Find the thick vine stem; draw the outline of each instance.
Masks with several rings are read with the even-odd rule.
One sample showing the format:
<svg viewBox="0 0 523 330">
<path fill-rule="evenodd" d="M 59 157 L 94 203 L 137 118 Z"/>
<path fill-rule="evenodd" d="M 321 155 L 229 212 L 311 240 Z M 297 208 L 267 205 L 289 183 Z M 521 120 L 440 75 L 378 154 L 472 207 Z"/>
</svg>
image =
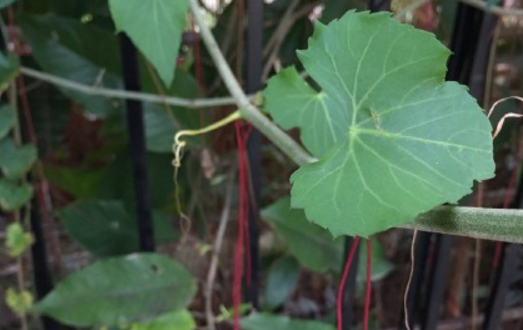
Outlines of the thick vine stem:
<svg viewBox="0 0 523 330">
<path fill-rule="evenodd" d="M 199 5 L 197 0 L 190 0 L 191 9 L 195 19 L 200 29 L 200 33 L 205 44 L 227 88 L 235 100 L 237 105 L 241 110 L 242 117 L 252 124 L 263 134 L 274 143 L 298 165 L 304 165 L 315 161 L 316 159 L 310 156 L 303 148 L 265 116 L 261 112 L 258 108 L 251 104 L 250 100 L 246 96 L 231 70 L 204 19 Z"/>
<path fill-rule="evenodd" d="M 426 213 L 419 215 L 413 223 L 400 226 L 398 227 L 444 234 L 463 236 L 474 238 L 523 244 L 523 211 L 515 209 L 497 209 L 465 207 L 440 206 Z"/>
</svg>

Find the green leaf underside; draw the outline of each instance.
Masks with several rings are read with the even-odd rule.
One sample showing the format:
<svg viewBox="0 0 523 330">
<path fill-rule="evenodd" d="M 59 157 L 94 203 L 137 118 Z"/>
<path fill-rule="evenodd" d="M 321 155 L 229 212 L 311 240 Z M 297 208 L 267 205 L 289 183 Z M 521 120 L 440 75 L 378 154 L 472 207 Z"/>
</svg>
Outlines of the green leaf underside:
<svg viewBox="0 0 523 330">
<path fill-rule="evenodd" d="M 173 80 L 175 67 L 181 40 L 181 36 L 185 25 L 189 1 L 187 0 L 153 0 L 149 1 L 135 0 L 110 0 L 109 2 L 111 13 L 117 28 L 127 33 L 133 42 L 137 47 L 155 67 L 165 85 L 170 86 Z"/>
<path fill-rule="evenodd" d="M 292 176 L 292 207 L 304 209 L 308 219 L 328 229 L 335 236 L 344 234 L 366 236 L 412 220 L 420 213 L 446 202 L 455 202 L 470 191 L 473 180 L 483 180 L 493 176 L 494 168 L 492 149 L 491 127 L 475 100 L 469 95 L 464 87 L 452 82 L 444 83 L 445 65 L 449 51 L 430 34 L 392 20 L 387 13 L 374 14 L 350 12 L 328 26 L 318 25 L 307 50 L 298 53 L 307 72 L 323 90 L 317 93 L 301 79 L 294 68 L 286 69 L 270 81 L 265 93 L 267 107 L 276 122 L 285 128 L 299 127 L 304 144 L 320 161 L 301 167 Z"/>
<path fill-rule="evenodd" d="M 167 257 L 155 254 L 136 254 L 125 257 L 105 259 L 97 262 L 78 272 L 71 275 L 64 280 L 38 304 L 30 310 L 35 313 L 48 315 L 66 324 L 80 327 L 91 326 L 108 326 L 125 325 L 135 322 L 147 321 L 164 313 L 183 309 L 190 303 L 196 291 L 196 283 L 189 273 L 180 265 Z"/>
</svg>

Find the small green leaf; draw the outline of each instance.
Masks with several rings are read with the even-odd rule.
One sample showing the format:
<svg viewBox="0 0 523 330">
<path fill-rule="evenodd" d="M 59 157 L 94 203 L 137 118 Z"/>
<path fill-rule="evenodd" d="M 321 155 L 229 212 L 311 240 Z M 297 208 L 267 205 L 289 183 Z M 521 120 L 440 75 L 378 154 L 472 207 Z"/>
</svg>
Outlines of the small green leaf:
<svg viewBox="0 0 523 330">
<path fill-rule="evenodd" d="M 19 0 L 0 0 L 0 9 L 3 8 L 4 8 L 12 4 L 17 1 Z"/>
<path fill-rule="evenodd" d="M 334 241 L 329 233 L 324 229 L 306 219 L 303 211 L 290 208 L 290 199 L 286 197 L 267 207 L 262 211 L 262 215 L 271 225 L 278 234 L 282 236 L 284 241 L 288 244 L 290 251 L 298 260 L 301 265 L 309 269 L 319 272 L 325 272 L 329 270 L 338 271 L 342 259 L 343 247 L 340 241 Z"/>
<path fill-rule="evenodd" d="M 6 137 L 9 132 L 14 126 L 16 121 L 15 114 L 11 106 L 4 106 L 0 107 L 0 140 L 1 140 Z"/>
<path fill-rule="evenodd" d="M 492 151 L 491 126 L 478 104 L 467 92 L 465 87 L 453 82 L 444 82 L 446 60 L 450 53 L 433 35 L 398 22 L 390 17 L 389 13 L 351 12 L 325 26 L 318 22 L 307 50 L 298 52 L 300 59 L 306 70 L 323 91 L 316 93 L 290 68 L 270 81 L 265 94 L 267 108 L 276 121 L 284 127 L 300 127 L 304 144 L 320 161 L 300 167 L 292 176 L 291 207 L 304 209 L 308 219 L 326 228 L 334 235 L 367 236 L 413 220 L 417 215 L 443 203 L 454 203 L 470 192 L 474 180 L 484 180 L 493 176 L 495 168 Z"/>
<path fill-rule="evenodd" d="M 18 185 L 6 179 L 2 178 L 0 181 L 0 209 L 9 212 L 15 211 L 29 202 L 33 194 L 33 190 L 32 186 L 28 184 Z"/>
<path fill-rule="evenodd" d="M 12 288 L 8 288 L 6 292 L 5 301 L 8 307 L 12 310 L 19 315 L 25 315 L 26 313 L 33 304 L 34 300 L 32 293 L 26 290 L 20 291 L 20 292 Z"/>
<path fill-rule="evenodd" d="M 184 311 L 173 312 L 162 315 L 148 322 L 144 323 L 133 324 L 130 330 L 192 330 L 196 328 L 196 324 L 190 312 L 186 310 L 182 310 Z"/>
<path fill-rule="evenodd" d="M 181 36 L 186 22 L 186 18 L 189 2 L 188 0 L 155 0 L 151 1 L 133 0 L 110 0 L 109 2 L 111 13 L 117 29 L 126 32 L 137 47 L 154 66 L 163 82 L 166 86 L 170 86 L 173 80 L 181 40 Z"/>
<path fill-rule="evenodd" d="M 5 56 L 1 51 L 0 53 L 0 93 L 6 90 L 11 82 L 18 74 L 19 63 L 18 58 L 12 55 Z"/>
<path fill-rule="evenodd" d="M 137 220 L 127 212 L 121 202 L 117 201 L 95 200 L 77 202 L 69 205 L 59 212 L 58 216 L 64 226 L 71 237 L 90 252 L 100 257 L 114 256 L 121 255 L 138 251 L 139 243 Z M 156 242 L 161 243 L 175 240 L 177 234 L 172 223 L 169 223 L 169 219 L 159 214 L 155 213 L 153 217 Z"/>
<path fill-rule="evenodd" d="M 37 158 L 37 150 L 35 146 L 31 145 L 25 145 L 19 148 L 16 147 L 11 139 L 5 139 L 0 142 L 0 167 L 5 177 L 9 179 L 14 180 L 21 178 L 26 173 L 30 170 Z"/>
<path fill-rule="evenodd" d="M 17 257 L 23 254 L 34 242 L 34 238 L 31 233 L 24 232 L 23 227 L 18 223 L 13 223 L 7 227 L 6 232 L 6 246 L 8 250 L 8 254 L 12 257 Z"/>
<path fill-rule="evenodd" d="M 265 330 L 269 329 L 278 330 L 336 330 L 332 325 L 316 321 L 292 319 L 286 316 L 275 315 L 264 313 L 255 313 L 241 320 L 242 329 L 247 330 Z"/>
<path fill-rule="evenodd" d="M 269 271 L 265 292 L 265 298 L 264 305 L 269 309 L 273 309 L 284 303 L 289 297 L 295 289 L 299 279 L 300 273 L 300 267 L 298 262 L 292 257 L 286 256 L 279 259 L 274 262 Z"/>
<path fill-rule="evenodd" d="M 56 288 L 29 311 L 34 313 L 48 315 L 66 324 L 79 327 L 125 325 L 136 322 L 145 322 L 169 311 L 176 311 L 184 309 L 191 301 L 196 291 L 196 282 L 188 272 L 180 265 L 174 261 L 164 256 L 156 254 L 134 254 L 126 257 L 110 258 L 99 261 L 68 277 L 58 284 Z"/>
</svg>

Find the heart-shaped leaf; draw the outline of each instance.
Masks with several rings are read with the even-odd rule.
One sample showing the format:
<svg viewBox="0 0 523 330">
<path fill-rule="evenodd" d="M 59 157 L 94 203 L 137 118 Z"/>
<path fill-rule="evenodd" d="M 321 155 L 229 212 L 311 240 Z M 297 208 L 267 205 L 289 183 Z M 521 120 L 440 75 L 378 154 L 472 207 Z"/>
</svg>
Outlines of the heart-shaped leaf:
<svg viewBox="0 0 523 330">
<path fill-rule="evenodd" d="M 5 139 L 0 142 L 0 167 L 6 178 L 14 180 L 19 178 L 25 174 L 33 165 L 37 158 L 37 151 L 35 146 L 31 145 L 25 145 L 20 148 L 16 148 L 16 147 L 11 139 Z"/>
<path fill-rule="evenodd" d="M 97 262 L 78 272 L 71 275 L 64 280 L 40 302 L 32 308 L 31 312 L 48 315 L 66 324 L 80 327 L 124 325 L 134 322 L 147 321 L 166 312 L 180 310 L 186 307 L 192 299 L 196 291 L 196 283 L 190 274 L 180 265 L 174 261 L 164 256 L 156 254 L 137 254 L 124 257 L 105 259 Z"/>
<path fill-rule="evenodd" d="M 456 83 L 444 83 L 445 66 L 449 51 L 430 34 L 400 23 L 390 18 L 388 13 L 375 14 L 350 12 L 325 27 L 319 23 L 306 51 L 299 52 L 299 56 L 306 70 L 323 91 L 316 92 L 303 81 L 293 69 L 288 69 L 271 80 L 265 94 L 267 108 L 278 123 L 284 127 L 300 127 L 303 143 L 320 161 L 302 167 L 292 175 L 292 207 L 304 208 L 307 218 L 327 228 L 335 235 L 355 235 L 366 236 L 412 220 L 420 213 L 446 202 L 455 202 L 471 191 L 472 180 L 483 180 L 493 176 L 494 168 L 492 149 L 491 126 L 474 99 L 467 93 L 466 88 Z"/>
<path fill-rule="evenodd" d="M 2 178 L 0 181 L 0 209 L 9 212 L 15 211 L 29 202 L 33 194 L 33 190 L 32 186 L 28 184 L 18 185 L 6 179 Z"/>
<path fill-rule="evenodd" d="M 147 1 L 139 0 L 110 0 L 109 3 L 112 16 L 118 30 L 125 31 L 137 47 L 155 67 L 165 85 L 170 86 L 173 80 L 182 34 L 186 22 L 186 18 L 189 2 L 188 0 L 151 0 Z"/>
</svg>

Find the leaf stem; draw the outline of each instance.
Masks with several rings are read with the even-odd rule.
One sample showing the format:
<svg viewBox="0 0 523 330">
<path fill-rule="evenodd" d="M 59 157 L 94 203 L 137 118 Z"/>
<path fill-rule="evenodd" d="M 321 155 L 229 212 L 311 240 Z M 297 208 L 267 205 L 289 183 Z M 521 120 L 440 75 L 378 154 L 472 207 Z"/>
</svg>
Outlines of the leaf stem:
<svg viewBox="0 0 523 330">
<path fill-rule="evenodd" d="M 235 100 L 238 107 L 241 111 L 242 117 L 254 125 L 263 134 L 274 143 L 298 165 L 302 165 L 313 162 L 317 159 L 312 157 L 297 143 L 270 120 L 262 114 L 260 110 L 252 104 L 246 96 L 231 70 L 210 30 L 206 24 L 197 0 L 190 0 L 191 9 L 195 20 L 199 27 L 202 38 L 216 66 L 219 73 L 227 88 Z"/>
</svg>

